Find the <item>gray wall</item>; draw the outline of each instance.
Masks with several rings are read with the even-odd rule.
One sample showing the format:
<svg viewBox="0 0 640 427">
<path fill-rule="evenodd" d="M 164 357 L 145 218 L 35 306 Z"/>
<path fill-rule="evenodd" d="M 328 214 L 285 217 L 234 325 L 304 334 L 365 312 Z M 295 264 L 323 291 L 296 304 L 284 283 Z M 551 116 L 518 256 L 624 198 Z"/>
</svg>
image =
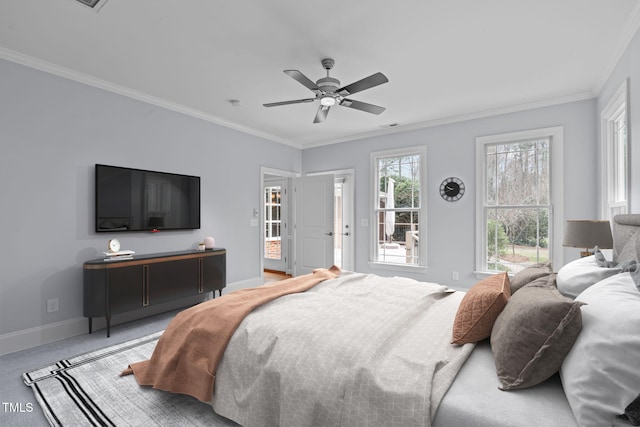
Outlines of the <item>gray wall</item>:
<svg viewBox="0 0 640 427">
<path fill-rule="evenodd" d="M 428 181 L 428 210 L 427 227 L 429 271 L 425 274 L 413 275 L 415 279 L 433 281 L 461 288 L 468 288 L 477 281 L 473 272 L 475 265 L 475 138 L 479 136 L 561 125 L 564 127 L 564 219 L 598 218 L 599 212 L 599 129 L 600 111 L 609 101 L 624 79 L 629 79 L 630 212 L 640 213 L 640 32 L 637 32 L 602 88 L 597 99 L 576 102 L 395 134 L 311 149 L 303 151 L 304 173 L 349 168 L 356 170 L 355 235 L 356 242 L 355 263 L 356 271 L 386 274 L 380 270 L 369 269 L 369 227 L 360 227 L 360 218 L 370 218 L 369 152 L 422 144 L 427 145 Z M 444 202 L 439 196 L 438 185 L 447 176 L 458 176 L 464 180 L 467 190 L 465 196 L 457 203 Z M 564 249 L 565 263 L 579 256 L 575 249 Z M 451 282 L 452 270 L 460 272 L 460 282 Z"/>
<path fill-rule="evenodd" d="M 593 118 L 596 114 L 596 100 L 583 101 L 428 128 L 310 149 L 303 151 L 304 172 L 349 168 L 355 168 L 356 196 L 355 208 L 356 270 L 362 272 L 373 272 L 383 275 L 393 275 L 398 273 L 369 268 L 369 228 L 360 226 L 360 218 L 369 218 L 371 199 L 369 152 L 425 144 L 427 148 L 427 223 L 426 227 L 428 272 L 424 274 L 412 274 L 415 279 L 440 283 L 466 289 L 475 283 L 475 200 L 476 194 L 475 171 L 475 138 L 480 136 L 555 126 L 564 126 L 564 174 L 565 218 L 593 218 L 598 214 L 595 193 L 584 189 L 596 188 L 597 176 L 592 172 L 596 164 L 596 127 Z M 438 192 L 441 181 L 448 176 L 458 176 L 465 182 L 466 192 L 462 199 L 454 203 L 443 201 Z M 460 282 L 452 282 L 451 277 L 454 270 L 460 273 Z M 569 259 L 574 254 L 569 250 L 564 252 Z"/>
<path fill-rule="evenodd" d="M 215 237 L 217 246 L 227 248 L 227 277 L 229 284 L 259 277 L 259 227 L 250 227 L 250 220 L 260 201 L 260 166 L 297 171 L 301 171 L 301 154 L 299 150 L 111 93 L 0 59 L 0 132 L 2 144 L 0 159 L 0 223 L 2 227 L 2 243 L 0 247 L 0 335 L 12 332 L 82 317 L 82 262 L 101 256 L 109 238 L 118 237 L 123 248 L 145 253 L 190 249 L 207 235 Z M 94 167 L 96 163 L 195 175 L 202 177 L 202 229 L 193 231 L 171 231 L 156 233 L 94 233 Z M 46 314 L 46 300 L 50 298 L 59 298 L 59 312 Z"/>
</svg>

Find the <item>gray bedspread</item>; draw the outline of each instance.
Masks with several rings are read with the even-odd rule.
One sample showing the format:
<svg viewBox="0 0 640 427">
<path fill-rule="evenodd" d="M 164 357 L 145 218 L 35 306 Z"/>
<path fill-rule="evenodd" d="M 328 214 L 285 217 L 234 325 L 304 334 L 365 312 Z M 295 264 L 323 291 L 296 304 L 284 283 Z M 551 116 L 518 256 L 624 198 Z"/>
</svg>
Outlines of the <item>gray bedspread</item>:
<svg viewBox="0 0 640 427">
<path fill-rule="evenodd" d="M 353 426 L 357 425 L 386 426 L 429 426 L 440 402 L 461 367 L 473 348 L 473 344 L 455 346 L 450 344 L 452 324 L 463 293 L 450 291 L 444 286 L 401 278 L 383 278 L 378 276 L 344 272 L 340 278 L 326 281 L 304 293 L 282 297 L 255 310 L 242 322 L 230 341 L 216 374 L 216 386 L 212 404 L 216 412 L 245 426 Z"/>
</svg>

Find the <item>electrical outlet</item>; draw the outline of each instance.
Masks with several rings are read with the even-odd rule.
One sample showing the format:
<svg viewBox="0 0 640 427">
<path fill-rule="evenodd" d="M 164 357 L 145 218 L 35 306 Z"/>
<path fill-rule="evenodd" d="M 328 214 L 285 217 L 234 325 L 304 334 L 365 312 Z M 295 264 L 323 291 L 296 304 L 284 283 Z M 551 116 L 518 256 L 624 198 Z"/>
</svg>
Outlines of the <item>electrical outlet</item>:
<svg viewBox="0 0 640 427">
<path fill-rule="evenodd" d="M 53 298 L 55 299 L 48 299 L 47 302 L 47 313 L 57 312 L 59 308 L 59 302 L 58 298 Z"/>
<path fill-rule="evenodd" d="M 459 272 L 457 271 L 452 271 L 452 280 L 455 281 L 459 281 Z"/>
</svg>

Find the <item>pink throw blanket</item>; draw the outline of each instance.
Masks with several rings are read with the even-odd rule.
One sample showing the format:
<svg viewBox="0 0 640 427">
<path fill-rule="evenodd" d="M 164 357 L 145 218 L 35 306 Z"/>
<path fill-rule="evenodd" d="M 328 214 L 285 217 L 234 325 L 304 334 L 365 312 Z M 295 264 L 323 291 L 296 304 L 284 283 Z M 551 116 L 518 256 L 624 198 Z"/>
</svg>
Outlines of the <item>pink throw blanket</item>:
<svg viewBox="0 0 640 427">
<path fill-rule="evenodd" d="M 329 269 L 316 269 L 313 273 L 250 289 L 243 289 L 197 305 L 178 314 L 171 322 L 161 337 L 150 359 L 146 361 L 131 364 L 121 375 L 133 374 L 140 385 L 152 386 L 157 389 L 189 395 L 203 402 L 209 402 L 213 395 L 216 369 L 231 337 L 242 320 L 255 308 L 284 295 L 306 291 L 324 280 L 336 278 L 341 274 L 338 267 L 334 266 Z"/>
</svg>

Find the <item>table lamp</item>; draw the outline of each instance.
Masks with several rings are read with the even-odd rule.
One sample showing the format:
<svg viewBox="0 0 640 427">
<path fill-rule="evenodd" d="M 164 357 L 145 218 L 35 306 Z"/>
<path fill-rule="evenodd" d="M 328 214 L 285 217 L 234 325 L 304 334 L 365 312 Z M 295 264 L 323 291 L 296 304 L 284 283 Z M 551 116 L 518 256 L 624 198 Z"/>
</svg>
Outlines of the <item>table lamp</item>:
<svg viewBox="0 0 640 427">
<path fill-rule="evenodd" d="M 596 246 L 602 249 L 609 249 L 613 248 L 613 241 L 610 224 L 609 220 L 567 220 L 564 233 L 563 246 L 568 247 L 587 248 L 580 253 L 582 257 L 593 255 L 590 249 Z"/>
</svg>

